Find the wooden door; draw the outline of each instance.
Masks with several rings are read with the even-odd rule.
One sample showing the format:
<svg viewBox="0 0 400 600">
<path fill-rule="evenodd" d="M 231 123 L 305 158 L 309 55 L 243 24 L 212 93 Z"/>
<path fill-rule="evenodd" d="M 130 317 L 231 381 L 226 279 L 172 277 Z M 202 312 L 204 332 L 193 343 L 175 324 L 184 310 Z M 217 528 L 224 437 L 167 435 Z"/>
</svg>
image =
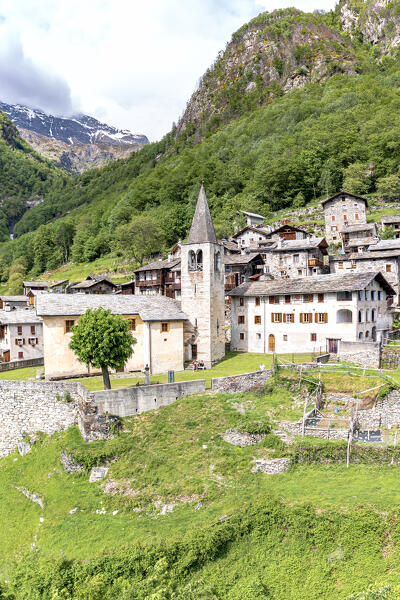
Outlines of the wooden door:
<svg viewBox="0 0 400 600">
<path fill-rule="evenodd" d="M 191 345 L 192 351 L 192 360 L 196 360 L 197 358 L 197 344 L 193 344 Z"/>
<path fill-rule="evenodd" d="M 327 340 L 328 344 L 328 352 L 331 353 L 336 354 L 338 350 L 338 340 L 336 339 L 329 339 Z"/>
<path fill-rule="evenodd" d="M 271 352 L 275 352 L 275 336 L 272 334 L 270 334 L 268 340 L 268 351 Z"/>
</svg>

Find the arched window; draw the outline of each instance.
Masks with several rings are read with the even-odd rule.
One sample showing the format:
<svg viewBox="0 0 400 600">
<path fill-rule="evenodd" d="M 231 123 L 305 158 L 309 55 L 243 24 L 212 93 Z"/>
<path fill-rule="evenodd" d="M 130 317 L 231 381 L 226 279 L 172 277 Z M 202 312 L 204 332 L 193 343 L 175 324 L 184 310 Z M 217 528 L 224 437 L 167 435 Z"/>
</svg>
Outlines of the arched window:
<svg viewBox="0 0 400 600">
<path fill-rule="evenodd" d="M 374 327 L 376 326 L 372 327 L 371 333 L 371 337 L 372 341 L 376 341 L 376 327 Z"/>
<path fill-rule="evenodd" d="M 363 311 L 359 310 L 358 313 L 358 321 L 359 323 L 363 322 Z"/>
<path fill-rule="evenodd" d="M 359 332 L 359 336 L 358 336 L 360 340 L 363 340 L 364 336 L 363 332 Z"/>
<path fill-rule="evenodd" d="M 371 314 L 371 321 L 374 322 L 376 321 L 376 309 L 372 309 Z"/>
<path fill-rule="evenodd" d="M 198 250 L 196 256 L 196 269 L 198 270 L 202 270 L 203 268 L 203 254 L 202 250 Z"/>
<path fill-rule="evenodd" d="M 368 338 L 369 336 L 369 331 L 366 331 L 365 333 L 365 337 Z"/>
<path fill-rule="evenodd" d="M 339 323 L 352 323 L 353 319 L 353 316 L 352 311 L 346 309 L 342 309 L 337 311 L 336 322 Z"/>
<path fill-rule="evenodd" d="M 214 258 L 215 260 L 215 265 L 214 267 L 216 272 L 220 271 L 221 267 L 221 256 L 219 251 L 217 251 Z"/>
<path fill-rule="evenodd" d="M 195 254 L 193 250 L 190 250 L 188 254 L 188 266 L 189 270 L 195 270 L 196 268 L 196 258 Z"/>
</svg>

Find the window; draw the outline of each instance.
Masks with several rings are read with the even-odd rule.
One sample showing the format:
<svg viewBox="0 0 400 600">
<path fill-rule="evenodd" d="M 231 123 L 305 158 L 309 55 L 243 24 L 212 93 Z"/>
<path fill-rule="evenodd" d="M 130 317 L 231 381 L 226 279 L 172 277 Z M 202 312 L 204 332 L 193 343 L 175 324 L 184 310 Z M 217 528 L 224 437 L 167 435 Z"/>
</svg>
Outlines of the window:
<svg viewBox="0 0 400 600">
<path fill-rule="evenodd" d="M 244 340 L 245 336 L 244 337 L 244 333 L 240 333 L 239 336 L 240 340 Z"/>
<path fill-rule="evenodd" d="M 386 272 L 391 272 L 391 264 L 387 264 L 386 267 Z"/>
<path fill-rule="evenodd" d="M 220 252 L 217 251 L 215 254 L 214 258 L 215 264 L 215 271 L 219 272 L 221 268 L 221 257 Z"/>
<path fill-rule="evenodd" d="M 370 292 L 369 290 L 365 290 L 365 300 L 368 301 L 370 300 Z"/>
<path fill-rule="evenodd" d="M 366 309 L 365 314 L 365 321 L 368 322 L 370 321 L 370 313 L 369 309 Z"/>
<path fill-rule="evenodd" d="M 36 346 L 34 345 L 38 344 L 38 338 L 29 338 L 28 340 L 28 344 L 33 345 L 31 346 Z"/>
<path fill-rule="evenodd" d="M 295 264 L 299 262 L 299 254 L 294 254 L 293 257 L 293 263 Z"/>
<path fill-rule="evenodd" d="M 269 296 L 269 304 L 279 304 L 279 296 Z"/>
<path fill-rule="evenodd" d="M 292 313 L 287 313 L 283 315 L 283 321 L 287 323 L 294 323 L 294 314 Z"/>
<path fill-rule="evenodd" d="M 261 333 L 256 333 L 256 339 L 259 340 L 261 339 Z"/>
<path fill-rule="evenodd" d="M 302 276 L 303 273 L 301 269 L 298 269 L 298 275 L 301 276 Z"/>
<path fill-rule="evenodd" d="M 335 215 L 332 215 L 332 221 L 335 221 Z"/>
<path fill-rule="evenodd" d="M 245 319 L 244 315 L 239 315 L 238 318 L 238 324 L 243 324 L 245 323 Z"/>
<path fill-rule="evenodd" d="M 369 333 L 368 329 L 365 333 L 365 337 L 368 338 L 369 337 Z"/>
<path fill-rule="evenodd" d="M 291 296 L 289 295 L 285 295 L 285 302 L 286 304 L 290 304 L 291 300 Z"/>
<path fill-rule="evenodd" d="M 359 310 L 361 311 L 358 311 L 358 322 L 361 323 L 363 322 L 363 311 Z"/>
<path fill-rule="evenodd" d="M 303 294 L 303 301 L 304 303 L 308 303 L 313 302 L 313 295 L 309 294 L 305 294 L 304 296 Z"/>
<path fill-rule="evenodd" d="M 378 291 L 378 301 L 381 301 L 382 299 L 382 292 L 380 291 Z"/>
<path fill-rule="evenodd" d="M 372 309 L 371 314 L 371 321 L 374 322 L 376 321 L 376 309 Z"/>
<path fill-rule="evenodd" d="M 24 357 L 24 356 L 23 352 L 18 352 L 18 359 L 23 359 Z"/>
<path fill-rule="evenodd" d="M 17 327 L 17 333 L 18 335 L 22 335 L 22 327 L 23 326 L 19 325 Z"/>
<path fill-rule="evenodd" d="M 282 314 L 280 313 L 271 313 L 271 321 L 274 323 L 281 323 L 282 321 Z"/>
<path fill-rule="evenodd" d="M 328 314 L 326 313 L 316 313 L 315 316 L 315 322 L 318 323 L 327 323 L 328 321 Z"/>
<path fill-rule="evenodd" d="M 339 266 L 338 267 L 339 269 L 343 269 L 343 262 L 339 262 Z"/>
<path fill-rule="evenodd" d="M 337 226 L 331 226 L 331 231 L 337 231 Z"/>
<path fill-rule="evenodd" d="M 30 329 L 31 329 L 31 334 L 34 335 L 35 335 L 36 331 L 34 324 Z"/>
<path fill-rule="evenodd" d="M 131 319 L 130 322 L 130 331 L 136 331 L 136 319 Z"/>
<path fill-rule="evenodd" d="M 364 293 L 361 289 L 359 292 L 358 290 L 358 300 L 361 301 L 364 299 Z"/>
<path fill-rule="evenodd" d="M 245 298 L 241 297 L 239 299 L 239 306 L 242 307 L 244 306 L 244 299 Z"/>
<path fill-rule="evenodd" d="M 318 296 L 318 301 L 319 303 L 323 303 L 324 301 L 324 295 L 323 293 L 319 293 Z"/>
<path fill-rule="evenodd" d="M 348 291 L 339 291 L 341 292 L 337 292 L 337 301 L 348 301 L 352 300 L 352 292 Z"/>
<path fill-rule="evenodd" d="M 310 336 L 310 341 L 315 342 L 317 341 L 317 334 L 315 333 L 311 333 Z"/>
<path fill-rule="evenodd" d="M 348 220 L 347 219 L 347 215 L 344 214 L 343 217 L 344 221 Z"/>
<path fill-rule="evenodd" d="M 161 323 L 161 332 L 163 332 L 164 333 L 169 331 L 169 324 L 168 322 L 165 322 Z"/>
<path fill-rule="evenodd" d="M 256 324 L 260 324 L 262 323 L 261 318 L 261 316 L 259 315 L 255 315 L 254 319 L 254 323 Z"/>
<path fill-rule="evenodd" d="M 312 313 L 300 313 L 300 323 L 312 323 Z"/>
<path fill-rule="evenodd" d="M 359 332 L 359 338 L 361 341 L 364 337 L 364 336 L 363 332 Z"/>
<path fill-rule="evenodd" d="M 283 336 L 283 341 L 288 341 L 288 337 L 285 333 Z"/>
<path fill-rule="evenodd" d="M 301 303 L 302 301 L 302 296 L 300 295 L 294 295 L 293 298 L 293 302 L 296 303 Z"/>
<path fill-rule="evenodd" d="M 16 344 L 16 345 L 20 346 L 24 345 L 25 341 L 23 338 L 16 338 L 15 342 Z"/>
<path fill-rule="evenodd" d="M 371 290 L 371 299 L 373 302 L 376 298 L 376 294 L 375 290 Z"/>
<path fill-rule="evenodd" d="M 336 323 L 342 324 L 343 323 L 352 323 L 353 319 L 353 314 L 351 310 L 346 309 L 342 309 L 337 311 L 336 316 Z"/>
<path fill-rule="evenodd" d="M 358 213 L 354 213 L 356 214 L 354 215 L 356 220 L 359 220 L 359 214 Z"/>
<path fill-rule="evenodd" d="M 75 321 L 73 320 L 66 320 L 65 323 L 65 333 L 71 333 L 72 331 L 73 325 L 74 327 Z"/>
<path fill-rule="evenodd" d="M 255 300 L 255 304 L 256 306 L 260 306 L 260 297 L 256 297 Z"/>
</svg>

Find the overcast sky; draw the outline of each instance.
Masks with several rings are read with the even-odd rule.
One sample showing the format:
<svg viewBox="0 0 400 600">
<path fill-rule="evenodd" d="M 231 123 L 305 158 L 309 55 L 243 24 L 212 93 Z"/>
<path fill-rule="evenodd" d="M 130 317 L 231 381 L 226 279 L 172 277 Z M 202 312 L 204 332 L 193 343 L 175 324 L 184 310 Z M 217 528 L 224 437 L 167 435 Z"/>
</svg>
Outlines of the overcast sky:
<svg viewBox="0 0 400 600">
<path fill-rule="evenodd" d="M 41 108 L 53 114 L 66 115 L 83 112 L 117 127 L 129 129 L 135 133 L 145 133 L 153 142 L 169 131 L 173 121 L 177 121 L 196 85 L 197 81 L 230 39 L 232 33 L 250 19 L 263 11 L 292 6 L 308 11 L 333 8 L 336 0 L 40 0 L 0 0 L 0 100 Z"/>
</svg>

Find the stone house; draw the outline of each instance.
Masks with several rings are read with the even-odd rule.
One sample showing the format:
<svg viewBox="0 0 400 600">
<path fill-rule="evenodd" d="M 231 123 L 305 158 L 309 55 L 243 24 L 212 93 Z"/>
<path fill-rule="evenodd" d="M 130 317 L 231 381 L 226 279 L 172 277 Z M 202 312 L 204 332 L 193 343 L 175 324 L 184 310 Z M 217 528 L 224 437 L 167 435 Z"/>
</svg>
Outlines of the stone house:
<svg viewBox="0 0 400 600">
<path fill-rule="evenodd" d="M 18 308 L 22 309 L 27 307 L 29 302 L 28 297 L 24 295 L 8 296 L 10 295 L 2 295 L 0 298 L 0 310 L 7 309 L 7 308 L 11 309 Z"/>
<path fill-rule="evenodd" d="M 285 240 L 279 239 L 271 245 L 267 244 L 260 246 L 260 252 L 264 258 L 265 266 L 265 272 L 275 277 L 284 278 L 292 277 L 296 278 L 322 274 L 328 270 L 324 263 L 324 257 L 327 256 L 327 244 L 324 238 L 308 238 L 303 239 Z"/>
<path fill-rule="evenodd" d="M 257 227 L 253 226 L 246 226 L 241 230 L 236 233 L 232 236 L 232 240 L 237 243 L 237 244 L 240 249 L 251 248 L 257 248 L 260 242 L 264 242 L 270 238 L 271 228 L 266 228 L 262 226 Z"/>
<path fill-rule="evenodd" d="M 129 320 L 132 335 L 136 340 L 132 355 L 128 360 L 123 370 L 127 372 L 140 371 L 148 364 L 152 373 L 166 372 L 170 369 L 183 371 L 184 361 L 184 324 L 187 318 L 173 300 L 163 297 L 140 297 L 133 295 L 112 294 L 104 295 L 38 294 L 36 305 L 37 314 L 43 321 L 43 344 L 45 373 L 46 379 L 83 375 L 88 373 L 87 367 L 78 361 L 74 353 L 69 347 L 73 327 L 87 310 L 101 307 L 111 310 L 113 314 L 118 314 Z"/>
<path fill-rule="evenodd" d="M 394 215 L 390 215 L 388 216 L 384 216 L 381 218 L 381 222 L 382 228 L 383 231 L 388 228 L 392 228 L 395 232 L 395 238 L 400 238 L 400 216 Z"/>
<path fill-rule="evenodd" d="M 238 212 L 242 214 L 245 216 L 246 220 L 246 225 L 248 226 L 252 226 L 256 227 L 261 225 L 263 224 L 265 220 L 264 216 L 246 211 L 241 210 Z"/>
<path fill-rule="evenodd" d="M 382 273 L 394 290 L 393 304 L 398 306 L 399 302 L 400 266 L 400 247 L 398 250 L 355 253 L 329 257 L 331 274 L 342 274 L 350 272 L 364 273 L 373 271 Z"/>
<path fill-rule="evenodd" d="M 245 281 L 249 280 L 253 276 L 263 272 L 264 262 L 260 253 L 246 252 L 242 254 L 237 254 L 225 255 L 225 293 L 233 289 Z"/>
<path fill-rule="evenodd" d="M 296 279 L 250 282 L 245 283 L 230 292 L 232 313 L 231 350 L 262 353 L 311 352 L 324 352 L 337 353 L 340 340 L 347 342 L 367 342 L 385 339 L 391 327 L 391 317 L 387 308 L 387 298 L 394 294 L 394 290 L 381 273 L 352 273 L 344 275 L 323 275 Z"/>
<path fill-rule="evenodd" d="M 172 260 L 162 260 L 149 263 L 139 268 L 135 272 L 135 294 L 139 296 L 167 296 L 173 298 L 180 296 L 180 266 L 181 260 L 179 257 Z M 179 267 L 178 271 L 173 270 L 175 267 Z"/>
<path fill-rule="evenodd" d="M 49 292 L 54 293 L 64 293 L 66 290 L 69 284 L 69 280 L 68 279 L 64 279 L 56 282 L 50 285 L 49 290 Z"/>
<path fill-rule="evenodd" d="M 43 356 L 43 330 L 42 319 L 36 315 L 35 309 L 29 308 L 14 308 L 16 309 L 0 310 L 0 350 L 2 361 L 3 362 L 42 358 Z"/>
<path fill-rule="evenodd" d="M 84 281 L 74 284 L 69 285 L 66 290 L 70 294 L 111 294 L 116 292 L 119 287 L 107 278 L 91 276 L 89 275 Z"/>
<path fill-rule="evenodd" d="M 280 238 L 284 240 L 303 240 L 312 236 L 306 231 L 293 226 L 287 223 L 284 223 L 279 227 L 272 231 L 269 236 L 270 239 L 276 240 Z"/>
<path fill-rule="evenodd" d="M 379 240 L 377 225 L 374 223 L 365 223 L 363 224 L 349 225 L 342 228 L 341 235 L 343 250 L 346 253 L 359 252 L 363 252 L 367 250 L 369 246 L 376 244 Z"/>
<path fill-rule="evenodd" d="M 342 191 L 322 201 L 322 205 L 324 210 L 325 224 L 325 237 L 328 243 L 338 243 L 341 239 L 340 235 L 344 227 L 367 223 L 366 214 L 368 204 L 367 199 Z"/>
</svg>

